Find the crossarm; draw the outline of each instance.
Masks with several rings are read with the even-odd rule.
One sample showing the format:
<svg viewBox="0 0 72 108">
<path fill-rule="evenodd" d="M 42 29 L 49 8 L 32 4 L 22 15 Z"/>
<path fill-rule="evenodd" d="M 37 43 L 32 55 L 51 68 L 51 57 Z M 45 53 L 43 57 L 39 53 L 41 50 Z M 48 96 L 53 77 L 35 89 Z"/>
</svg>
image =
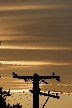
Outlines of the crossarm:
<svg viewBox="0 0 72 108">
<path fill-rule="evenodd" d="M 39 76 L 39 79 L 53 79 L 60 78 L 60 76 Z"/>
<path fill-rule="evenodd" d="M 24 79 L 33 79 L 33 76 L 13 76 L 13 78 Z"/>
</svg>

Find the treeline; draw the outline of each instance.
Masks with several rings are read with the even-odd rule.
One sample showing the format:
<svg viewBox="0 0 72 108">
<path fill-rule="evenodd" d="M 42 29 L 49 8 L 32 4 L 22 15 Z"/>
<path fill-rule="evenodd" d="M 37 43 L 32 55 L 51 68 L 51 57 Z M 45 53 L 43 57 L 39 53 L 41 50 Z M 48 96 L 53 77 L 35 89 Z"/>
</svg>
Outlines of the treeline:
<svg viewBox="0 0 72 108">
<path fill-rule="evenodd" d="M 7 93 L 7 91 L 3 91 L 3 89 L 4 88 L 0 87 L 0 108 L 22 108 L 22 105 L 18 104 L 20 103 L 14 104 L 12 106 L 8 103 L 7 105 L 6 100 L 7 96 L 10 96 L 10 89 Z"/>
</svg>

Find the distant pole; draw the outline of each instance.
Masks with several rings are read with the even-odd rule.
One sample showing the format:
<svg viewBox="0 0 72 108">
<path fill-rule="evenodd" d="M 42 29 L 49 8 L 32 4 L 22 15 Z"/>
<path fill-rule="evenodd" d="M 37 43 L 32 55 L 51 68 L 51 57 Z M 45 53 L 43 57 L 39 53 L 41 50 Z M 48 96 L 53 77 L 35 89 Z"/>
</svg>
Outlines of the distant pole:
<svg viewBox="0 0 72 108">
<path fill-rule="evenodd" d="M 1 46 L 1 42 L 0 40 L 0 44 Z"/>
<path fill-rule="evenodd" d="M 1 42 L 0 40 L 0 44 L 1 46 Z M 0 64 L 1 66 L 1 62 Z M 1 79 L 1 75 L 0 77 Z"/>
</svg>

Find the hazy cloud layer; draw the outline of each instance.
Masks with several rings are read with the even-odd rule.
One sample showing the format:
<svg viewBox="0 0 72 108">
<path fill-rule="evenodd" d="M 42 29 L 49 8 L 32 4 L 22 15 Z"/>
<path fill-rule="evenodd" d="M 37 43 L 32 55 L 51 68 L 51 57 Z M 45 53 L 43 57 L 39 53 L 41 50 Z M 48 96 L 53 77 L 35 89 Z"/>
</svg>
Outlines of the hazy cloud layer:
<svg viewBox="0 0 72 108">
<path fill-rule="evenodd" d="M 35 1 L 31 0 L 0 0 L 0 39 L 2 42 L 1 46 L 0 47 L 0 59 L 1 63 L 0 68 L 0 74 L 3 78 L 1 80 L 0 84 L 3 85 L 4 85 L 5 89 L 11 87 L 9 88 L 17 89 L 21 88 L 20 89 L 24 88 L 22 84 L 24 83 L 12 78 L 12 73 L 14 70 L 17 74 L 22 75 L 32 75 L 36 72 L 40 75 L 51 75 L 52 72 L 55 71 L 56 75 L 60 75 L 61 76 L 61 80 L 67 84 L 72 84 L 72 36 L 72 1 L 70 0 L 65 0 L 67 1 L 61 0 L 49 0 L 51 1 L 45 0 L 41 0 Z M 63 92 L 69 90 L 67 88 L 63 88 L 58 86 L 55 86 L 59 89 L 63 90 Z M 55 84 L 58 82 L 56 82 L 48 80 L 50 84 L 55 83 Z M 14 84 L 13 81 L 15 81 L 15 85 L 12 84 Z M 53 87 L 52 85 L 49 87 Z"/>
</svg>

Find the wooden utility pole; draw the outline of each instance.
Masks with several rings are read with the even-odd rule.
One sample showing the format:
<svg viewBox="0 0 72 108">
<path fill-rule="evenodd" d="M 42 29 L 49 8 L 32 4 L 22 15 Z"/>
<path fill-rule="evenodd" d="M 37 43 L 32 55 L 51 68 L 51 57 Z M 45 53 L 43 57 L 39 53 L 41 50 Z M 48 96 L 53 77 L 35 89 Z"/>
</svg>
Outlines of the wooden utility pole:
<svg viewBox="0 0 72 108">
<path fill-rule="evenodd" d="M 39 108 L 39 94 L 42 95 L 51 97 L 58 98 L 59 100 L 59 96 L 56 95 L 56 96 L 53 95 L 40 92 L 39 85 L 39 81 L 43 79 L 57 79 L 55 80 L 60 81 L 60 76 L 54 76 L 56 75 L 48 76 L 40 76 L 37 74 L 36 73 L 32 76 L 19 76 L 13 72 L 12 75 L 13 73 L 13 78 L 24 79 L 26 83 L 27 82 L 29 82 L 27 80 L 31 79 L 32 80 L 33 78 L 33 92 L 32 90 L 33 96 L 33 108 Z"/>
</svg>

